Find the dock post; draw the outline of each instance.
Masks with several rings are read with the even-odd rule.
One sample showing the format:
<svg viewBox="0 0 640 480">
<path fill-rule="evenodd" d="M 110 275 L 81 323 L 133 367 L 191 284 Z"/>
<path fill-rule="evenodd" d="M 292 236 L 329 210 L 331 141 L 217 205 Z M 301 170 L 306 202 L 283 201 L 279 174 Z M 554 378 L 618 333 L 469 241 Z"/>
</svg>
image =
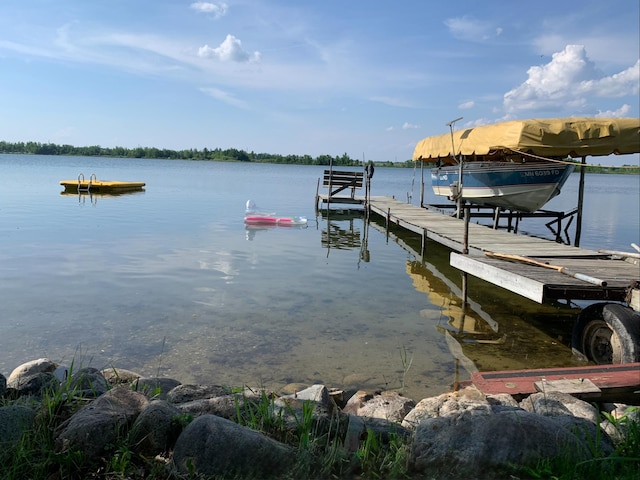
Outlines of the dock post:
<svg viewBox="0 0 640 480">
<path fill-rule="evenodd" d="M 389 235 L 390 221 L 390 208 L 387 209 L 386 222 L 386 230 L 387 240 Z"/>
<path fill-rule="evenodd" d="M 424 168 L 424 163 L 421 159 L 421 181 L 420 200 L 420 207 L 424 207 L 424 173 L 423 175 Z"/>
<path fill-rule="evenodd" d="M 584 197 L 584 184 L 585 176 L 586 158 L 584 155 L 581 160 L 580 176 L 578 197 L 577 218 L 574 244 L 575 248 L 580 246 L 580 242 L 582 222 L 582 213 Z"/>
<path fill-rule="evenodd" d="M 470 207 L 463 203 L 461 205 L 464 209 L 464 227 L 463 246 L 462 253 L 467 256 L 469 252 L 469 233 L 470 211 Z M 467 272 L 463 271 L 462 274 L 462 302 L 461 309 L 463 318 L 460 321 L 464 320 L 465 313 L 467 304 L 468 292 L 468 276 Z"/>
</svg>

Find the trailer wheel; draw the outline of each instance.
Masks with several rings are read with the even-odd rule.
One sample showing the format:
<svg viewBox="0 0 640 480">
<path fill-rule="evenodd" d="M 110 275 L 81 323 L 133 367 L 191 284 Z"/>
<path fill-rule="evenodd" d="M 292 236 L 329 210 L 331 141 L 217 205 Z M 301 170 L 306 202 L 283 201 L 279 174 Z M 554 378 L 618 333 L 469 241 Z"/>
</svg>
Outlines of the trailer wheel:
<svg viewBox="0 0 640 480">
<path fill-rule="evenodd" d="M 574 327 L 572 337 L 572 349 L 596 364 L 616 364 L 636 362 L 640 361 L 640 316 L 624 305 L 611 303 L 599 303 L 588 306 L 580 313 Z"/>
</svg>

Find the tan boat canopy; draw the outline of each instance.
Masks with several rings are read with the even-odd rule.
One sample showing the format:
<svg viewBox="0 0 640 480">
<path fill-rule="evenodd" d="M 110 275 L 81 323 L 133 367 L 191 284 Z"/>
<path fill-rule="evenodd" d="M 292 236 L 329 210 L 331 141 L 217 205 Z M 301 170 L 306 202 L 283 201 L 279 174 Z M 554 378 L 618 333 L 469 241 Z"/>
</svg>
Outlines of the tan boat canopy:
<svg viewBox="0 0 640 480">
<path fill-rule="evenodd" d="M 425 138 L 416 145 L 412 158 L 416 161 L 433 162 L 440 161 L 445 164 L 455 162 L 454 157 L 464 156 L 465 160 L 502 160 L 525 155 L 554 159 L 640 153 L 640 119 L 634 118 L 570 118 L 516 120 L 464 129 L 449 133 Z"/>
</svg>

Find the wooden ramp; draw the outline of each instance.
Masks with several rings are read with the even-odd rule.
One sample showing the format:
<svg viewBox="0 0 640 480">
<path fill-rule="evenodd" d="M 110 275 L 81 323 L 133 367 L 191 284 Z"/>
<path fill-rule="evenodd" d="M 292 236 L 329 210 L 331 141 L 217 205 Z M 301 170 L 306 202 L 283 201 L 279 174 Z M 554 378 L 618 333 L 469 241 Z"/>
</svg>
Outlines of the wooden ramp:
<svg viewBox="0 0 640 480">
<path fill-rule="evenodd" d="M 387 226 L 395 225 L 423 236 L 423 250 L 428 238 L 453 250 L 450 259 L 451 265 L 465 272 L 540 303 L 554 299 L 571 299 L 627 301 L 633 286 L 640 281 L 640 264 L 611 257 L 592 250 L 569 246 L 549 240 L 511 233 L 470 222 L 469 226 L 469 255 L 462 255 L 464 239 L 465 229 L 464 221 L 387 197 L 371 197 L 369 203 L 370 211 L 386 219 Z M 495 252 L 503 254 L 524 256 L 593 278 L 600 279 L 606 286 L 596 285 L 549 268 L 487 257 L 485 252 Z"/>
<path fill-rule="evenodd" d="M 542 369 L 483 372 L 474 373 L 471 377 L 471 383 L 486 395 L 506 393 L 518 397 L 524 397 L 536 392 L 563 392 L 583 398 L 598 399 L 621 398 L 622 394 L 627 399 L 635 400 L 634 404 L 640 404 L 640 363 Z"/>
</svg>

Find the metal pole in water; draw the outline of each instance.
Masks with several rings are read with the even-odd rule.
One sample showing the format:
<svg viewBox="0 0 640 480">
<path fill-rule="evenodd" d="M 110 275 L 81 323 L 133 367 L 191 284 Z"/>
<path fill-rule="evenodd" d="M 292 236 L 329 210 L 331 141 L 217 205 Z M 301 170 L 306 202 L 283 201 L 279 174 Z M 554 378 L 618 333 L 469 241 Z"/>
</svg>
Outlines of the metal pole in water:
<svg viewBox="0 0 640 480">
<path fill-rule="evenodd" d="M 459 165 L 459 173 L 457 193 L 457 218 L 460 219 L 462 214 L 461 210 L 462 204 L 462 189 L 463 185 L 462 176 L 463 171 L 462 164 L 462 155 L 458 160 Z M 463 117 L 460 117 L 453 120 L 446 124 L 450 129 L 451 134 L 452 150 L 452 155 L 455 161 L 456 160 L 455 147 L 454 143 L 453 128 L 454 124 L 459 121 L 463 119 Z"/>
</svg>

